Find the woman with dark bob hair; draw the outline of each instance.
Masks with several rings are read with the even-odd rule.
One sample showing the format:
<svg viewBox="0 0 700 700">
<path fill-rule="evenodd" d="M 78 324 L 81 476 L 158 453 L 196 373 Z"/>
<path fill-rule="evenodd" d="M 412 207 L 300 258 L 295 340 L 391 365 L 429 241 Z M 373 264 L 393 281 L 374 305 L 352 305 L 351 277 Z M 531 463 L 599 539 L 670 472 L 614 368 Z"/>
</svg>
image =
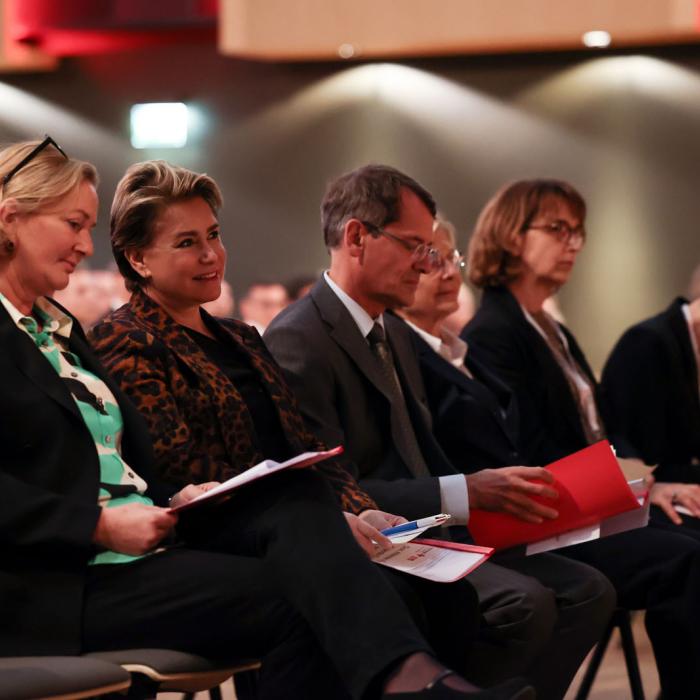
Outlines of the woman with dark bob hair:
<svg viewBox="0 0 700 700">
<path fill-rule="evenodd" d="M 223 198 L 211 177 L 155 160 L 130 167 L 117 187 L 111 213 L 111 240 L 116 261 L 132 293 L 131 300 L 93 329 L 91 337 L 97 354 L 145 419 L 153 441 L 157 473 L 165 482 L 178 487 L 192 480 L 202 488 L 236 475 L 264 459 L 285 460 L 298 453 L 325 448 L 306 431 L 294 398 L 256 330 L 238 321 L 213 318 L 200 307 L 219 296 L 227 254 L 221 239 L 217 214 Z M 377 530 L 401 519 L 377 510 L 374 503 L 337 463 L 329 461 L 320 469 L 295 470 L 273 476 L 239 493 L 224 505 L 191 517 L 186 533 L 213 550 L 236 551 L 260 574 L 243 573 L 246 585 L 272 591 L 291 603 L 306 621 L 352 697 L 365 697 L 369 688 L 387 698 L 530 697 L 530 690 L 519 680 L 482 692 L 438 663 L 388 581 L 353 542 L 352 534 L 368 554 L 374 552 L 375 543 L 390 544 Z M 475 599 L 471 588 L 466 607 L 456 613 L 464 640 L 474 628 Z M 320 689 L 302 697 L 336 697 Z M 191 497 L 183 491 L 176 503 Z"/>
<path fill-rule="evenodd" d="M 570 184 L 561 181 L 540 179 L 515 182 L 502 188 L 487 203 L 479 217 L 469 245 L 468 266 L 470 281 L 484 290 L 480 308 L 461 334 L 474 358 L 495 373 L 511 389 L 517 401 L 520 418 L 519 450 L 527 465 L 545 465 L 606 437 L 604 407 L 595 378 L 573 334 L 544 311 L 544 302 L 567 282 L 586 240 L 584 199 Z M 562 553 L 596 567 L 606 575 L 616 588 L 619 605 L 631 609 L 646 609 L 646 626 L 654 649 L 664 698 L 685 698 L 689 687 L 698 687 L 700 650 L 700 543 L 681 533 L 680 527 L 673 532 L 655 528 L 643 528 L 563 549 Z"/>
</svg>

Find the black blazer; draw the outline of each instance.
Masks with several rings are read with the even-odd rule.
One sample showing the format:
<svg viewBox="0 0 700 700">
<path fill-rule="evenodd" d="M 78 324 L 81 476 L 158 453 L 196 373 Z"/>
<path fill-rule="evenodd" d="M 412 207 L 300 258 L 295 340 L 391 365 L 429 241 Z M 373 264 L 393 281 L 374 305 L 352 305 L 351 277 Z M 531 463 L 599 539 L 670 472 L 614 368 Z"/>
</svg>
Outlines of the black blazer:
<svg viewBox="0 0 700 700">
<path fill-rule="evenodd" d="M 460 336 L 468 343 L 474 359 L 484 364 L 512 389 L 516 397 L 520 418 L 520 451 L 526 464 L 538 466 L 547 464 L 587 445 L 576 402 L 563 373 L 545 341 L 527 320 L 514 296 L 504 286 L 485 290 L 480 307 Z M 573 356 L 595 386 L 596 381 L 583 353 L 573 336 L 564 326 L 560 326 L 566 337 Z M 604 419 L 601 394 L 597 391 L 596 398 L 599 411 Z"/>
<path fill-rule="evenodd" d="M 700 482 L 700 404 L 697 368 L 687 324 L 681 308 L 686 300 L 678 297 L 665 311 L 628 329 L 618 341 L 606 363 L 602 379 L 609 411 L 611 437 L 622 456 L 640 457 L 648 464 L 659 464 L 654 476 L 662 481 Z"/>
<path fill-rule="evenodd" d="M 386 336 L 391 346 L 410 415 L 419 445 L 433 477 L 417 477 L 410 472 L 391 436 L 389 388 L 370 348 L 348 311 L 322 278 L 307 296 L 288 307 L 268 327 L 263 338 L 279 364 L 298 399 L 305 419 L 320 440 L 329 445 L 344 444 L 345 454 L 342 463 L 381 508 L 412 519 L 439 512 L 441 503 L 438 476 L 456 473 L 432 435 L 430 414 L 418 365 L 408 328 L 397 318 L 385 314 Z"/>
<path fill-rule="evenodd" d="M 517 450 L 519 417 L 516 402 L 510 389 L 468 352 L 466 358 L 466 365 L 474 378 L 469 377 L 432 349 L 419 334 L 411 329 L 411 337 L 419 357 L 420 366 L 432 416 L 434 434 L 452 464 L 463 473 L 472 473 L 484 468 L 524 464 Z"/>
<path fill-rule="evenodd" d="M 98 498 L 99 464 L 95 445 L 74 401 L 57 374 L 28 335 L 17 328 L 4 307 L 0 305 L 0 557 L 0 655 L 47 654 L 73 654 L 81 651 L 83 589 L 87 563 L 95 552 L 91 540 L 99 515 Z M 150 439 L 139 415 L 102 369 L 90 350 L 78 323 L 74 320 L 69 347 L 81 360 L 83 366 L 105 382 L 118 400 L 124 420 L 123 457 L 150 484 Z M 161 504 L 168 494 L 164 492 L 148 493 Z"/>
</svg>

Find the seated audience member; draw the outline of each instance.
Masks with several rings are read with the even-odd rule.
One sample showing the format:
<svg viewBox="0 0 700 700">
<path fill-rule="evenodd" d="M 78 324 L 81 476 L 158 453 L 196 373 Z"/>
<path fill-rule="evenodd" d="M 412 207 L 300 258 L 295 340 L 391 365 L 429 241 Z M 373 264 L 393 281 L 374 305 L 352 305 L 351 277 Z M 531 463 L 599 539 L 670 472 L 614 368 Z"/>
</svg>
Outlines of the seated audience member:
<svg viewBox="0 0 700 700">
<path fill-rule="evenodd" d="M 639 458 L 649 465 L 658 465 L 653 473 L 657 483 L 656 489 L 665 491 L 664 509 L 653 507 L 651 516 L 658 525 L 675 529 L 675 525 L 681 524 L 700 538 L 700 401 L 698 375 L 700 324 L 700 298 L 691 302 L 679 297 L 665 311 L 628 329 L 618 341 L 606 363 L 602 377 L 602 386 L 608 409 L 611 438 L 620 456 Z M 691 513 L 683 517 L 675 509 L 677 504 Z"/>
<path fill-rule="evenodd" d="M 273 319 L 289 304 L 290 300 L 285 286 L 280 283 L 268 281 L 256 281 L 249 285 L 239 302 L 239 307 L 241 318 L 245 323 L 254 327 L 261 335 Z"/>
<path fill-rule="evenodd" d="M 200 305 L 219 296 L 226 258 L 216 214 L 222 200 L 214 180 L 158 160 L 131 166 L 117 187 L 111 214 L 111 238 L 116 260 L 132 291 L 131 301 L 96 327 L 91 335 L 96 351 L 122 389 L 132 398 L 147 424 L 154 442 L 155 467 L 162 480 L 178 486 L 192 481 L 202 485 L 232 477 L 265 458 L 281 460 L 321 445 L 306 432 L 290 391 L 256 331 L 241 322 L 213 319 Z M 234 550 L 261 564 L 261 576 L 244 578 L 247 586 L 281 588 L 306 619 L 352 696 L 361 696 L 371 680 L 380 677 L 389 655 L 395 654 L 399 676 L 388 681 L 382 698 L 526 698 L 531 694 L 518 680 L 481 693 L 454 674 L 447 678 L 381 571 L 362 557 L 324 480 L 314 469 L 271 477 L 227 502 L 231 505 L 193 516 L 180 529 L 213 549 Z M 326 469 L 343 505 L 360 515 L 345 514 L 345 520 L 367 553 L 374 551 L 372 541 L 387 542 L 373 526 L 395 525 L 397 518 L 375 510 L 373 501 L 337 467 L 335 476 Z M 448 640 L 462 650 L 471 636 L 475 607 L 471 589 L 461 589 L 458 600 L 464 607 L 443 610 L 453 615 L 452 627 L 460 631 Z M 282 558 L 279 563 L 265 564 L 272 553 Z M 336 697 L 317 690 L 307 697 Z M 432 618 L 423 625 L 431 633 Z M 342 577 L 353 581 L 350 587 L 343 584 Z M 334 609 L 342 599 L 344 611 Z"/>
<path fill-rule="evenodd" d="M 572 334 L 543 311 L 543 302 L 567 282 L 586 237 L 584 225 L 586 206 L 581 196 L 570 184 L 550 179 L 514 182 L 498 191 L 481 212 L 469 245 L 468 268 L 471 282 L 485 290 L 479 310 L 461 334 L 475 362 L 486 367 L 511 389 L 517 402 L 520 420 L 517 434 L 520 456 L 528 464 L 543 465 L 583 448 L 606 435 L 596 382 L 583 354 Z M 696 541 L 684 535 L 646 527 L 567 548 L 562 553 L 600 569 L 614 583 L 620 605 L 632 609 L 646 609 L 645 623 L 654 649 L 664 699 L 687 698 L 688 688 L 698 687 L 699 678 L 697 661 L 700 657 L 700 595 L 700 547 Z M 466 424 L 463 432 L 465 443 L 471 442 Z"/>
<path fill-rule="evenodd" d="M 459 286 L 457 301 L 457 308 L 444 319 L 443 327 L 457 336 L 472 317 L 475 311 L 476 303 L 472 290 L 463 282 Z"/>
<path fill-rule="evenodd" d="M 222 318 L 233 318 L 235 306 L 235 301 L 231 285 L 225 279 L 221 279 L 221 292 L 218 298 L 206 303 L 201 304 L 205 311 L 212 316 Z"/>
<path fill-rule="evenodd" d="M 104 284 L 110 289 L 110 295 L 111 301 L 110 306 L 110 310 L 114 310 L 118 308 L 128 301 L 130 297 L 130 293 L 126 287 L 123 277 L 116 268 L 116 264 L 112 264 L 108 269 L 98 271 L 100 275 L 104 280 Z"/>
<path fill-rule="evenodd" d="M 318 274 L 314 275 L 304 274 L 295 277 L 288 281 L 285 285 L 290 302 L 298 300 L 307 294 L 318 279 Z"/>
<path fill-rule="evenodd" d="M 109 312 L 111 300 L 111 290 L 102 283 L 97 271 L 82 267 L 72 274 L 68 285 L 65 289 L 56 291 L 53 298 L 64 306 L 70 309 L 72 314 L 79 322 L 86 333 L 89 329 Z"/>
<path fill-rule="evenodd" d="M 693 270 L 691 274 L 686 292 L 686 296 L 688 300 L 693 301 L 698 298 L 700 298 L 700 265 L 697 265 Z"/>
<path fill-rule="evenodd" d="M 129 296 L 126 292 L 121 275 L 116 270 L 102 269 L 91 269 L 81 265 L 71 276 L 68 286 L 64 289 L 55 291 L 52 298 L 65 307 L 70 309 L 71 313 L 80 323 L 83 330 L 87 332 L 112 309 L 117 308 L 127 301 Z"/>
<path fill-rule="evenodd" d="M 456 308 L 442 320 L 442 327 L 454 334 L 458 335 L 474 314 L 476 307 L 476 302 L 473 292 L 459 276 L 460 282 L 457 298 Z M 443 232 L 453 243 L 452 247 L 456 249 L 457 245 L 457 233 L 456 229 L 452 223 L 446 219 L 438 212 L 435 220 L 436 234 L 438 225 Z"/>
<path fill-rule="evenodd" d="M 411 518 L 439 512 L 449 512 L 458 527 L 467 523 L 469 506 L 500 510 L 509 499 L 508 478 L 489 472 L 464 477 L 450 464 L 433 437 L 419 369 L 408 329 L 400 320 L 383 311 L 412 303 L 421 274 L 430 274 L 443 260 L 432 245 L 435 205 L 431 195 L 413 179 L 388 166 L 370 165 L 339 177 L 329 185 L 322 204 L 322 225 L 332 265 L 308 295 L 281 313 L 266 331 L 265 339 L 300 400 L 302 412 L 319 439 L 328 444 L 343 443 L 346 450 L 340 463 L 383 508 Z M 486 563 L 468 577 L 477 589 L 487 625 L 469 658 L 469 671 L 482 681 L 523 673 L 534 683 L 539 698 L 561 698 L 585 655 L 605 627 L 614 597 L 609 583 L 596 571 L 559 557 L 547 556 Z M 524 495 L 526 518 L 556 517 L 556 510 Z M 548 484 L 530 482 L 528 492 L 548 496 L 553 493 Z M 552 478 L 544 470 L 530 469 L 530 480 Z M 465 527 L 452 528 L 456 536 L 467 537 Z"/>
<path fill-rule="evenodd" d="M 463 257 L 455 247 L 452 230 L 438 218 L 432 242 L 444 262 L 438 269 L 421 276 L 413 303 L 397 311 L 413 330 L 412 339 L 418 354 L 428 402 L 433 419 L 434 434 L 452 464 L 465 473 L 475 472 L 485 468 L 525 464 L 518 451 L 517 429 L 518 421 L 517 405 L 508 387 L 474 358 L 466 343 L 445 326 L 444 321 L 456 307 L 464 263 Z M 517 480 L 518 488 L 497 493 L 505 501 L 503 509 L 523 517 L 528 514 L 520 501 L 531 493 L 533 483 L 526 478 L 518 478 L 518 471 L 509 470 L 509 477 Z M 525 466 L 521 472 L 526 475 L 531 469 Z"/>
</svg>

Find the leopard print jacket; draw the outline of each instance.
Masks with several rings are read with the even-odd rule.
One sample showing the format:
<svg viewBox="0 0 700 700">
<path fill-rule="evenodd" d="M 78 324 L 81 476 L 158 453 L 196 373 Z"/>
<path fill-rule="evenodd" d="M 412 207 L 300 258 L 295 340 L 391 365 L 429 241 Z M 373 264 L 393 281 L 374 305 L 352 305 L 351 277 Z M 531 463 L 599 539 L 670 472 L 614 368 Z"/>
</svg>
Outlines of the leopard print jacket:
<svg viewBox="0 0 700 700">
<path fill-rule="evenodd" d="M 89 338 L 101 361 L 146 419 L 153 441 L 157 472 L 164 481 L 179 487 L 192 483 L 227 480 L 266 458 L 251 442 L 253 420 L 242 397 L 226 376 L 206 355 L 197 344 L 162 308 L 141 291 L 135 291 L 129 303 L 112 313 L 91 331 Z M 278 412 L 283 432 L 294 453 L 326 449 L 306 428 L 294 397 L 277 365 L 256 330 L 238 321 L 216 319 L 229 341 L 245 349 L 255 370 Z M 345 469 L 332 459 L 315 466 L 332 485 L 343 510 L 354 513 L 378 507 Z"/>
</svg>

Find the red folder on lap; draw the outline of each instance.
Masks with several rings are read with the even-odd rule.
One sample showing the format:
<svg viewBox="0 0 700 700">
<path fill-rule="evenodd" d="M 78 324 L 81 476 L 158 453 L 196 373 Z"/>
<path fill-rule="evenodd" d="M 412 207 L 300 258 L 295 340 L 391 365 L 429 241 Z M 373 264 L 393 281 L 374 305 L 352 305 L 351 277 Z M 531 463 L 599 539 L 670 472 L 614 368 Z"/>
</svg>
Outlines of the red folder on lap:
<svg viewBox="0 0 700 700">
<path fill-rule="evenodd" d="M 521 544 L 537 542 L 570 531 L 595 525 L 608 518 L 640 507 L 639 501 L 630 488 L 620 468 L 610 445 L 607 441 L 601 441 L 546 466 L 555 476 L 553 487 L 559 492 L 559 499 L 555 501 L 549 499 L 534 497 L 541 503 L 555 508 L 560 513 L 557 518 L 537 524 L 528 523 L 508 514 L 491 512 L 475 509 L 471 511 L 468 527 L 476 543 L 480 545 L 493 547 L 498 550 Z"/>
</svg>

